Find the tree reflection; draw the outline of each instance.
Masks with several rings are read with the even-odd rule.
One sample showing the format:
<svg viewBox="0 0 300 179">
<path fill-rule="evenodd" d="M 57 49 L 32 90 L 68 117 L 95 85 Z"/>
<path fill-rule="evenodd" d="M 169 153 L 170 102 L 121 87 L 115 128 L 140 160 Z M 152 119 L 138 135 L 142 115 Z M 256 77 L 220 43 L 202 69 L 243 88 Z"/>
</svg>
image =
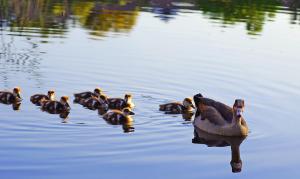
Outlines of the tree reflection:
<svg viewBox="0 0 300 179">
<path fill-rule="evenodd" d="M 113 32 L 129 32 L 135 24 L 138 15 L 139 9 L 134 1 L 127 0 L 113 1 L 87 1 L 73 0 L 75 1 L 67 0 L 62 1 L 54 0 L 33 0 L 29 1 L 25 0 L 0 0 L 0 22 L 2 27 L 7 26 L 13 31 L 31 33 L 39 34 L 43 37 L 47 37 L 50 35 L 62 35 L 66 32 L 70 22 L 74 24 L 78 23 L 83 27 L 90 30 L 90 34 L 98 36 L 104 36 L 106 32 L 112 31 Z"/>
<path fill-rule="evenodd" d="M 276 0 L 244 0 L 246 1 L 234 0 L 225 1 L 219 0 L 197 0 L 197 6 L 202 10 L 203 14 L 207 16 L 211 19 L 220 20 L 223 22 L 224 26 L 231 24 L 235 24 L 237 22 L 242 22 L 246 24 L 246 29 L 250 35 L 255 35 L 262 31 L 265 21 L 269 20 L 275 17 L 276 12 L 277 8 L 280 4 L 280 2 Z"/>
<path fill-rule="evenodd" d="M 226 27 L 238 23 L 244 23 L 248 34 L 253 35 L 259 34 L 263 29 L 265 22 L 269 20 L 273 20 L 280 5 L 288 6 L 292 13 L 292 23 L 299 19 L 298 10 L 300 4 L 298 0 L 247 0 L 243 1 L 239 0 L 150 0 L 86 0 L 29 0 L 0 0 L 0 28 L 6 27 L 15 32 L 22 32 L 38 34 L 42 37 L 57 36 L 63 37 L 71 25 L 79 25 L 84 28 L 89 30 L 90 34 L 96 36 L 105 36 L 107 32 L 124 33 L 128 33 L 135 25 L 141 9 L 157 14 L 155 17 L 159 18 L 163 21 L 168 21 L 175 18 L 180 12 L 185 9 L 200 10 L 207 17 L 216 21 Z M 189 6 L 183 6 L 184 3 L 189 4 Z"/>
</svg>

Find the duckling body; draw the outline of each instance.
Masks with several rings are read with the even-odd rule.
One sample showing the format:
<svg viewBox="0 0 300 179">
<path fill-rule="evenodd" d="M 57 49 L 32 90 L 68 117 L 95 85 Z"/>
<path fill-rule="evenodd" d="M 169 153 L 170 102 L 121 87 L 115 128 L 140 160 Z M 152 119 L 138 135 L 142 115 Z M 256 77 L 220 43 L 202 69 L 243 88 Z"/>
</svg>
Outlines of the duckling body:
<svg viewBox="0 0 300 179">
<path fill-rule="evenodd" d="M 160 111 L 166 111 L 167 114 L 180 114 L 189 113 L 193 113 L 193 108 L 195 108 L 193 104 L 192 105 L 192 100 L 189 98 L 185 98 L 183 102 L 184 103 L 177 102 L 169 103 L 160 105 L 159 108 Z"/>
<path fill-rule="evenodd" d="M 111 122 L 109 123 L 117 124 L 121 124 L 133 121 L 133 120 L 130 116 L 130 115 L 134 115 L 134 114 L 131 110 L 130 108 L 124 108 L 123 111 L 117 110 L 112 110 L 107 113 L 103 115 L 103 117 L 105 120 Z"/>
<path fill-rule="evenodd" d="M 42 94 L 36 94 L 30 97 L 30 101 L 34 104 L 39 105 L 41 105 L 41 101 L 45 101 L 47 100 L 54 101 L 55 99 L 55 92 L 53 91 L 48 91 L 48 95 Z"/>
<path fill-rule="evenodd" d="M 243 100 L 236 100 L 233 108 L 221 103 L 208 98 L 201 97 L 195 100 L 197 107 L 197 113 L 194 121 L 194 125 L 200 129 L 211 134 L 215 134 L 225 136 L 246 136 L 248 133 L 248 127 L 245 120 L 241 115 L 244 107 L 244 103 Z"/>
<path fill-rule="evenodd" d="M 77 93 L 74 94 L 75 100 L 76 101 L 80 101 L 82 99 L 86 99 L 92 97 L 98 97 L 102 94 L 102 90 L 99 88 L 95 88 L 94 92 L 89 91 L 85 92 Z"/>
<path fill-rule="evenodd" d="M 124 98 L 125 99 L 119 98 L 108 98 L 108 102 L 110 110 L 111 109 L 117 109 L 121 110 L 128 107 L 132 109 L 134 108 L 134 103 L 132 101 L 132 95 L 128 94 L 126 94 Z"/>
<path fill-rule="evenodd" d="M 17 103 L 21 101 L 22 100 L 20 94 L 20 88 L 17 87 L 13 89 L 13 92 L 7 91 L 0 91 L 0 102 L 3 103 L 8 104 Z"/>
<path fill-rule="evenodd" d="M 91 97 L 86 99 L 82 99 L 80 102 L 83 106 L 88 108 L 89 109 L 94 110 L 98 109 L 102 109 L 107 111 L 108 109 L 108 102 L 106 96 L 102 95 L 99 98 L 95 97 Z"/>
<path fill-rule="evenodd" d="M 68 103 L 68 98 L 66 97 L 62 97 L 60 101 L 42 100 L 41 103 L 41 109 L 47 111 L 51 113 L 58 113 L 65 112 L 70 110 L 70 107 Z"/>
</svg>

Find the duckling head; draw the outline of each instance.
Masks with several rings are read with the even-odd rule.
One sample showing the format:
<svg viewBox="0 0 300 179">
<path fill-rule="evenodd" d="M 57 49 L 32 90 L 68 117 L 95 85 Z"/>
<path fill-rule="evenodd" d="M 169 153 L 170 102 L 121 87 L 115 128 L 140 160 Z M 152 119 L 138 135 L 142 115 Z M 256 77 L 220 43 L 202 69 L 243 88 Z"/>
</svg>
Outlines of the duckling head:
<svg viewBox="0 0 300 179">
<path fill-rule="evenodd" d="M 21 90 L 20 87 L 15 87 L 13 90 L 13 95 L 18 98 L 21 99 L 20 92 L 21 94 Z"/>
<path fill-rule="evenodd" d="M 132 95 L 130 94 L 125 94 L 124 98 L 127 103 L 131 102 L 132 98 Z"/>
<path fill-rule="evenodd" d="M 94 91 L 94 93 L 98 95 L 99 97 L 101 95 L 102 91 L 100 88 L 95 88 Z"/>
<path fill-rule="evenodd" d="M 127 107 L 128 108 L 124 108 L 122 111 L 125 116 L 135 115 L 134 111 L 133 113 L 131 109 Z"/>
<path fill-rule="evenodd" d="M 186 107 L 186 108 L 192 110 L 190 109 L 195 108 L 195 106 L 194 106 L 191 98 L 185 98 L 183 101 L 183 106 Z"/>
<path fill-rule="evenodd" d="M 53 90 L 49 90 L 48 92 L 48 96 L 50 100 L 55 100 L 55 91 Z"/>
<path fill-rule="evenodd" d="M 69 97 L 67 96 L 62 96 L 60 100 L 61 103 L 68 109 L 70 109 L 70 107 L 68 103 L 69 99 Z"/>
<path fill-rule="evenodd" d="M 244 113 L 244 109 L 245 105 L 244 100 L 240 99 L 236 99 L 233 106 L 234 116 L 238 118 L 241 118 L 242 116 L 243 111 Z"/>
</svg>

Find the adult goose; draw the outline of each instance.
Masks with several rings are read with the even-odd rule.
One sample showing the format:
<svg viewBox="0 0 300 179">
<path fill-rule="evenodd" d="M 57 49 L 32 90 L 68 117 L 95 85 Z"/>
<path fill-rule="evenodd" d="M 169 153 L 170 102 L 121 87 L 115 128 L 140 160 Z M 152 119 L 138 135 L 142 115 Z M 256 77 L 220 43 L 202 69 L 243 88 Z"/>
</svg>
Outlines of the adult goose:
<svg viewBox="0 0 300 179">
<path fill-rule="evenodd" d="M 249 131 L 246 122 L 242 116 L 244 109 L 244 100 L 239 99 L 235 100 L 234 104 L 232 108 L 220 102 L 207 98 L 203 97 L 200 93 L 194 96 L 194 101 L 196 105 L 197 110 L 194 122 L 194 126 L 202 130 L 211 134 L 215 134 L 223 136 L 247 136 Z"/>
</svg>

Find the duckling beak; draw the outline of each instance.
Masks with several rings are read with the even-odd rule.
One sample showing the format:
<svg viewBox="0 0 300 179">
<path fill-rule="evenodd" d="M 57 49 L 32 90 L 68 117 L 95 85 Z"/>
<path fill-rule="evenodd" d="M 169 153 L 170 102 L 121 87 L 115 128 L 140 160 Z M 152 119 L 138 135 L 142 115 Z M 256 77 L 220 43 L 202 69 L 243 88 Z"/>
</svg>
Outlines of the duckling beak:
<svg viewBox="0 0 300 179">
<path fill-rule="evenodd" d="M 192 103 L 191 106 L 194 110 L 195 108 L 195 107 Z"/>
<path fill-rule="evenodd" d="M 19 93 L 18 92 L 17 96 L 21 101 L 22 99 Z"/>
<path fill-rule="evenodd" d="M 135 115 L 135 113 L 131 111 L 128 113 L 131 115 Z"/>
</svg>

